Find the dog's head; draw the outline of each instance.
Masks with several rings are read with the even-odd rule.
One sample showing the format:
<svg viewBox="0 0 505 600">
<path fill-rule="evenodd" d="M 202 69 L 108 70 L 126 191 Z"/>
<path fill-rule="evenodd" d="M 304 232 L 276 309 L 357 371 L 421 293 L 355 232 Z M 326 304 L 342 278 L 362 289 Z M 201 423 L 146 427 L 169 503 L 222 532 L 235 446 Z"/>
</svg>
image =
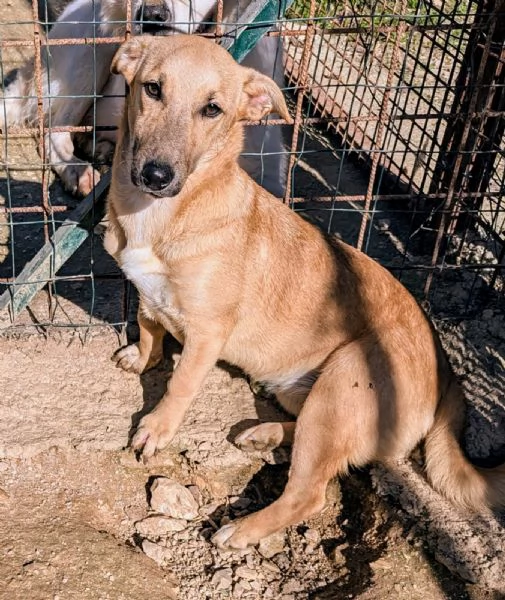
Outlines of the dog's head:
<svg viewBox="0 0 505 600">
<path fill-rule="evenodd" d="M 224 168 L 237 159 L 242 147 L 242 126 L 244 121 L 261 119 L 273 111 L 289 120 L 289 113 L 281 91 L 270 78 L 254 70 L 240 66 L 224 49 L 211 41 L 197 36 L 180 36 L 161 38 L 142 36 L 132 39 L 121 46 L 113 59 L 112 72 L 123 74 L 130 88 L 123 127 L 128 128 L 122 144 L 122 159 L 131 167 L 131 182 L 142 190 L 156 196 L 167 197 L 177 195 L 193 173 L 206 171 L 215 177 L 215 170 Z"/>
<path fill-rule="evenodd" d="M 173 33 L 193 33 L 200 27 L 202 23 L 211 19 L 216 4 L 215 0 L 200 0 L 196 1 L 178 0 L 130 0 L 130 18 L 132 22 L 132 30 L 134 34 L 167 35 Z M 113 32 L 120 34 L 126 25 L 128 0 L 104 0 L 101 4 L 101 26 L 105 33 Z"/>
</svg>

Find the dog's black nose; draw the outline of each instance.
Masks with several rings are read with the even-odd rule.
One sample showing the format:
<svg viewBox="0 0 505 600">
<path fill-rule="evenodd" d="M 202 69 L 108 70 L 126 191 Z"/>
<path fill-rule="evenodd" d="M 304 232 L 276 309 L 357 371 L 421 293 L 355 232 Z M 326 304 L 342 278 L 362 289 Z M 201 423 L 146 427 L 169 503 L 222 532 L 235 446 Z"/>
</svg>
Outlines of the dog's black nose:
<svg viewBox="0 0 505 600">
<path fill-rule="evenodd" d="M 171 20 L 171 15 L 169 9 L 162 3 L 157 4 L 146 4 L 138 10 L 138 16 L 137 20 L 141 21 L 145 23 L 153 22 L 158 23 L 164 23 Z"/>
<path fill-rule="evenodd" d="M 175 174 L 169 164 L 150 161 L 144 165 L 141 174 L 142 183 L 148 188 L 154 191 L 159 191 L 166 187 L 172 180 Z"/>
</svg>

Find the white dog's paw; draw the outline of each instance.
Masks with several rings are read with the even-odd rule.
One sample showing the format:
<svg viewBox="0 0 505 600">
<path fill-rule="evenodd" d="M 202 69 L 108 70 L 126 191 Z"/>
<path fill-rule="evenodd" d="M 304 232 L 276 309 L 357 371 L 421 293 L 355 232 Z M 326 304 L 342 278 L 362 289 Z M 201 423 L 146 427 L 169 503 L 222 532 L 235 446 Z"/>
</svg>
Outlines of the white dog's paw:
<svg viewBox="0 0 505 600">
<path fill-rule="evenodd" d="M 163 358 L 161 354 L 152 355 L 148 357 L 141 355 L 139 348 L 137 344 L 132 344 L 120 349 L 112 356 L 112 360 L 115 362 L 117 366 L 128 372 L 131 372 L 139 374 L 157 365 Z"/>
<path fill-rule="evenodd" d="M 90 164 L 84 163 L 80 164 L 75 164 L 67 165 L 64 170 L 60 173 L 61 178 L 64 185 L 67 190 L 74 195 L 87 196 L 100 181 L 100 174 Z"/>
<path fill-rule="evenodd" d="M 268 451 L 279 447 L 282 443 L 284 434 L 282 425 L 279 423 L 263 423 L 245 430 L 235 438 L 235 444 L 242 450 L 246 452 L 261 451 Z"/>
<path fill-rule="evenodd" d="M 156 451 L 161 450 L 169 444 L 175 435 L 175 431 L 170 424 L 170 420 L 165 413 L 155 410 L 142 418 L 133 437 L 130 445 L 133 450 L 141 452 L 144 461 L 154 455 Z"/>
</svg>

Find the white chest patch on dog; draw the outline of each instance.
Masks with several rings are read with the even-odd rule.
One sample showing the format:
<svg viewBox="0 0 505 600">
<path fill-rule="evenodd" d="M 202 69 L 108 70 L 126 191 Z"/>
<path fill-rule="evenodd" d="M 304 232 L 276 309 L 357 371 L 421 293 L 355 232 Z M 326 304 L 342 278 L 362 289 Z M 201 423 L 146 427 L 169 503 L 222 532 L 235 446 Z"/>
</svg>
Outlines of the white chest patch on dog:
<svg viewBox="0 0 505 600">
<path fill-rule="evenodd" d="M 154 254 L 151 247 L 130 248 L 126 246 L 120 254 L 119 261 L 121 268 L 129 280 L 135 285 L 147 307 L 154 312 L 172 318 L 181 317 L 179 308 L 176 304 L 175 297 L 167 271 L 163 264 Z"/>
</svg>

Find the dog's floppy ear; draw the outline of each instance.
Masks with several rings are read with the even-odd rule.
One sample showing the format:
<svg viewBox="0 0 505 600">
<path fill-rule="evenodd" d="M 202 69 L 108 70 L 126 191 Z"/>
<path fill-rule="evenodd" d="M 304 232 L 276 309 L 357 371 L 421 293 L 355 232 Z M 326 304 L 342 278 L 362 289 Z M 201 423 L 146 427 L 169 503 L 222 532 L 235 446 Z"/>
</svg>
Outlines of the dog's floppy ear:
<svg viewBox="0 0 505 600">
<path fill-rule="evenodd" d="M 111 72 L 114 74 L 122 74 L 128 84 L 131 84 L 140 64 L 141 59 L 144 54 L 145 49 L 147 45 L 147 40 L 141 36 L 139 37 L 134 37 L 122 44 L 116 53 L 111 64 Z"/>
<path fill-rule="evenodd" d="M 264 75 L 253 69 L 246 69 L 244 82 L 242 102 L 239 111 L 239 118 L 243 120 L 259 120 L 271 113 L 277 113 L 288 122 L 292 121 L 283 95 L 280 89 L 272 79 Z"/>
</svg>

